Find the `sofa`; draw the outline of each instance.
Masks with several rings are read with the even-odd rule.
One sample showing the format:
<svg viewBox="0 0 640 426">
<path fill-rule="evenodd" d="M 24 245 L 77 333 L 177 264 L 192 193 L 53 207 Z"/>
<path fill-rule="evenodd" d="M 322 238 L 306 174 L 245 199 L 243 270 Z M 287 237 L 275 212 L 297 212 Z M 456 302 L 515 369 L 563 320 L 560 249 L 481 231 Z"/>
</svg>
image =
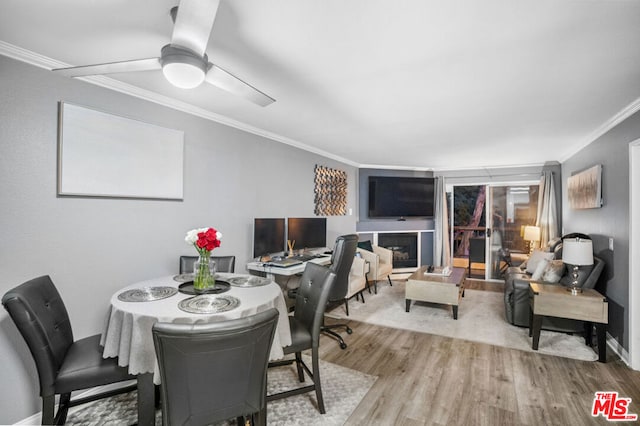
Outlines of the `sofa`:
<svg viewBox="0 0 640 426">
<path fill-rule="evenodd" d="M 510 267 L 505 275 L 504 299 L 506 320 L 515 326 L 529 327 L 530 309 L 530 303 L 529 282 L 539 282 L 570 287 L 572 280 L 572 266 L 564 264 L 561 259 L 562 251 L 562 244 L 555 244 L 553 252 L 545 251 L 534 251 L 523 267 Z M 594 288 L 604 268 L 604 261 L 594 255 L 594 265 L 580 266 L 578 270 L 578 287 L 585 289 Z M 560 331 L 570 333 L 582 333 L 584 329 L 584 323 L 580 321 L 549 317 L 544 317 L 542 328 L 548 330 Z"/>
</svg>

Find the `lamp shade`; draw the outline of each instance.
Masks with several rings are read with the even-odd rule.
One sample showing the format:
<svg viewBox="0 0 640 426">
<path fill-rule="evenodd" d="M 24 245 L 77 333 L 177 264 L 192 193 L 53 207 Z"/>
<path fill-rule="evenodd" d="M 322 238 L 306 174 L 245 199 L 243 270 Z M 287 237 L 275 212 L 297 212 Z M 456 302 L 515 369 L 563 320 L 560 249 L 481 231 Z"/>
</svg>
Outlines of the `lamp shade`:
<svg viewBox="0 0 640 426">
<path fill-rule="evenodd" d="M 525 226 L 524 231 L 523 239 L 529 241 L 540 241 L 541 233 L 540 228 L 536 226 Z"/>
<path fill-rule="evenodd" d="M 564 263 L 572 265 L 593 265 L 593 248 L 592 241 L 590 240 L 576 238 L 574 239 L 566 239 L 563 241 L 562 252 L 562 259 Z"/>
</svg>

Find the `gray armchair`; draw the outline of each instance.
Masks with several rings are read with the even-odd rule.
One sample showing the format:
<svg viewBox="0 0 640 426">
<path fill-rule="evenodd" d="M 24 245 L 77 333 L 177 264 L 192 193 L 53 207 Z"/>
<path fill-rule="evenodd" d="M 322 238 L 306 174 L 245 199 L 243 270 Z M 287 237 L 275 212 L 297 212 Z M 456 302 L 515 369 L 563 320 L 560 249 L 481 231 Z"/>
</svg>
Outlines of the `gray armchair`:
<svg viewBox="0 0 640 426">
<path fill-rule="evenodd" d="M 509 274 L 505 280 L 504 299 L 506 320 L 513 325 L 527 327 L 529 326 L 529 314 L 530 308 L 529 283 L 533 281 L 530 275 L 524 274 Z M 604 261 L 594 255 L 594 264 L 587 266 L 580 266 L 578 272 L 578 286 L 584 289 L 594 288 L 604 267 Z M 544 317 L 542 329 L 566 332 L 584 332 L 583 322 L 578 321 L 548 317 Z M 560 280 L 556 285 L 560 285 L 569 287 L 572 280 L 570 268 L 565 268 L 564 274 Z"/>
</svg>

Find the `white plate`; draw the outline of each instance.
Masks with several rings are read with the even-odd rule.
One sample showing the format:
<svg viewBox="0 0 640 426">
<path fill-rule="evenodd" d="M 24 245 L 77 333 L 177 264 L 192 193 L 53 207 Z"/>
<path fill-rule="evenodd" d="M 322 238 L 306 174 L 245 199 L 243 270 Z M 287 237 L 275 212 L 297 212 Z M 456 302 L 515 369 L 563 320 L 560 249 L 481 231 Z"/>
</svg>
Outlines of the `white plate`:
<svg viewBox="0 0 640 426">
<path fill-rule="evenodd" d="M 146 287 L 144 288 L 132 289 L 124 291 L 118 295 L 118 299 L 125 302 L 144 302 L 158 300 L 170 297 L 174 295 L 178 292 L 178 289 L 174 287 Z"/>
<path fill-rule="evenodd" d="M 235 277 L 231 277 L 226 279 L 226 281 L 233 286 L 238 287 L 254 287 L 263 286 L 271 283 L 271 279 L 255 276 L 237 276 Z"/>
<path fill-rule="evenodd" d="M 232 296 L 226 295 L 209 295 L 205 294 L 192 297 L 183 300 L 178 303 L 178 308 L 188 313 L 203 314 L 208 314 L 224 312 L 234 309 L 240 305 L 240 300 Z"/>
</svg>

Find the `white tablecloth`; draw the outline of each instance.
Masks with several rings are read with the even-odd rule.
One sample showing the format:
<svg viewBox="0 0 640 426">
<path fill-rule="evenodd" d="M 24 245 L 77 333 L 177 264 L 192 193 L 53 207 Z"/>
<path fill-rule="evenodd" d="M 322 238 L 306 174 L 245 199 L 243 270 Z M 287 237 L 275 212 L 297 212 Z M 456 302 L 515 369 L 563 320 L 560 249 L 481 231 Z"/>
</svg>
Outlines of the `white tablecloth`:
<svg viewBox="0 0 640 426">
<path fill-rule="evenodd" d="M 154 383 L 159 385 L 160 379 L 152 334 L 152 326 L 157 322 L 190 323 L 204 323 L 228 320 L 253 315 L 273 307 L 277 308 L 280 314 L 269 359 L 274 360 L 284 358 L 283 347 L 291 345 L 291 341 L 286 304 L 280 286 L 275 282 L 262 286 L 245 288 L 232 286 L 229 291 L 221 294 L 237 297 L 240 301 L 240 306 L 229 311 L 215 314 L 192 314 L 179 309 L 178 304 L 181 300 L 194 296 L 180 293 L 165 299 L 146 302 L 124 302 L 118 299 L 118 294 L 129 289 L 162 286 L 178 287 L 180 283 L 173 280 L 172 276 L 153 279 L 133 284 L 116 292 L 111 299 L 111 308 L 100 343 L 104 346 L 103 358 L 118 357 L 120 366 L 127 366 L 130 374 L 154 373 Z M 240 274 L 219 274 L 221 280 Z"/>
</svg>

